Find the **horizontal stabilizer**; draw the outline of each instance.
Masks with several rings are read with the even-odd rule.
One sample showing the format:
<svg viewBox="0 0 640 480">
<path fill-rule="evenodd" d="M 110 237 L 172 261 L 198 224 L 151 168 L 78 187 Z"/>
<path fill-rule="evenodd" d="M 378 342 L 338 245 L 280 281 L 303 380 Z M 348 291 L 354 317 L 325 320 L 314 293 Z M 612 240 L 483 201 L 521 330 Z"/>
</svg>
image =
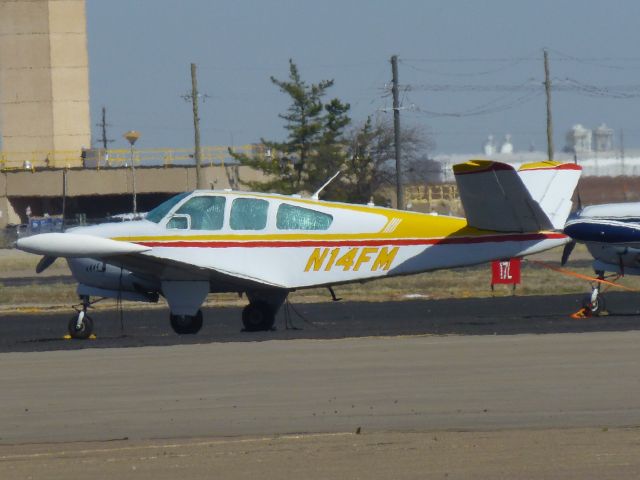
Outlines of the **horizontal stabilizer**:
<svg viewBox="0 0 640 480">
<path fill-rule="evenodd" d="M 89 235 L 68 233 L 45 233 L 19 239 L 16 243 L 16 248 L 28 252 L 53 257 L 64 257 L 68 258 L 79 257 L 86 257 L 99 258 L 148 251 L 152 248 L 133 243 L 108 239 Z"/>
<path fill-rule="evenodd" d="M 543 162 L 525 165 L 519 173 L 512 166 L 503 163 L 485 160 L 472 160 L 453 167 L 461 199 L 469 225 L 475 228 L 505 232 L 534 232 L 562 227 L 569 213 L 571 205 L 570 199 L 577 183 L 581 168 L 570 164 L 561 164 L 554 162 Z"/>
</svg>

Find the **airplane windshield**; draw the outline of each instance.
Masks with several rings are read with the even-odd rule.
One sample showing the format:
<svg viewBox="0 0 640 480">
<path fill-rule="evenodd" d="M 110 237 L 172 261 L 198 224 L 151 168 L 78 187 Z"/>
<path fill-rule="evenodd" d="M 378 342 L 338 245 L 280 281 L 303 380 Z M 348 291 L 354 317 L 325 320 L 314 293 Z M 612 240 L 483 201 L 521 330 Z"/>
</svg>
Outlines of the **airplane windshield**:
<svg viewBox="0 0 640 480">
<path fill-rule="evenodd" d="M 161 221 L 174 206 L 187 196 L 191 194 L 191 192 L 185 192 L 174 196 L 162 203 L 158 206 L 149 212 L 147 214 L 145 218 L 153 222 L 158 223 Z"/>
<path fill-rule="evenodd" d="M 175 214 L 187 215 L 190 219 L 190 228 L 196 230 L 219 230 L 223 227 L 226 198 L 222 196 L 197 196 L 190 199 L 177 210 Z"/>
</svg>

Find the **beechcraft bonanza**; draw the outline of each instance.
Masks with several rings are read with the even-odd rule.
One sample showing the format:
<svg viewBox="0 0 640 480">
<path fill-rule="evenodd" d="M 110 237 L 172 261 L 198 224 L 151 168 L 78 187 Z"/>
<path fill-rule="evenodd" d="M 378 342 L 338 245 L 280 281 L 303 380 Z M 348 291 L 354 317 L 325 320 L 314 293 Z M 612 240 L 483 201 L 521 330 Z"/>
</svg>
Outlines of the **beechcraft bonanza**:
<svg viewBox="0 0 640 480">
<path fill-rule="evenodd" d="M 581 210 L 566 223 L 564 231 L 573 240 L 565 246 L 561 263 L 565 265 L 577 241 L 584 244 L 594 258 L 593 267 L 598 281 L 594 282 L 591 294 L 586 297 L 583 306 L 591 315 L 597 315 L 604 310 L 604 299 L 601 293 L 603 281 L 607 272 L 611 272 L 617 279 L 625 274 L 640 275 L 640 202 L 630 203 L 606 204 L 588 206 Z"/>
<path fill-rule="evenodd" d="M 272 329 L 277 312 L 292 290 L 321 286 L 330 288 L 335 285 L 482 263 L 493 260 L 524 256 L 565 244 L 570 239 L 560 231 L 571 209 L 571 198 L 580 174 L 580 166 L 547 162 L 524 165 L 518 171 L 506 164 L 478 159 L 454 166 L 454 172 L 467 218 L 430 215 L 373 206 L 337 203 L 296 196 L 228 191 L 195 191 L 175 196 L 148 213 L 143 220 L 73 228 L 64 233 L 46 233 L 20 239 L 16 245 L 19 249 L 44 256 L 36 271 L 42 271 L 58 257 L 66 257 L 72 274 L 79 283 L 77 291 L 83 307 L 68 325 L 71 337 L 84 338 L 91 333 L 94 324 L 87 314 L 93 296 L 153 302 L 163 295 L 169 305 L 171 327 L 179 334 L 195 334 L 201 329 L 203 318 L 200 308 L 209 293 L 234 292 L 247 295 L 249 302 L 242 313 L 243 328 L 252 331 Z"/>
</svg>

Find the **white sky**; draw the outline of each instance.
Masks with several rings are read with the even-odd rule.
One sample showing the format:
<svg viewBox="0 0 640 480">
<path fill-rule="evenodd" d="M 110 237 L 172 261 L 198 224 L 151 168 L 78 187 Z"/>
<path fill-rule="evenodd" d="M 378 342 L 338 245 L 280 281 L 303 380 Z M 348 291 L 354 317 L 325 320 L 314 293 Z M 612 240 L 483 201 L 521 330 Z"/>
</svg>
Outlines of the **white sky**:
<svg viewBox="0 0 640 480">
<path fill-rule="evenodd" d="M 200 92 L 211 95 L 201 107 L 202 143 L 208 146 L 257 142 L 262 137 L 281 141 L 286 136 L 277 114 L 286 110 L 289 101 L 270 81 L 268 77 L 287 78 L 289 57 L 294 59 L 307 83 L 334 78 L 335 84 L 328 95 L 351 103 L 353 120 L 359 124 L 369 115 L 383 115 L 392 102 L 385 89 L 391 77 L 389 57 L 398 54 L 400 85 L 411 89 L 403 93 L 402 123 L 422 126 L 430 131 L 437 145 L 436 152 L 478 152 L 489 133 L 499 139 L 511 132 L 516 149 L 527 150 L 532 142 L 540 150 L 546 149 L 544 96 L 524 92 L 495 91 L 496 85 L 539 85 L 543 80 L 542 48 L 549 47 L 553 82 L 566 83 L 568 78 L 587 84 L 610 88 L 594 97 L 567 91 L 553 92 L 553 107 L 556 149 L 564 146 L 564 134 L 575 122 L 594 128 L 604 121 L 618 133 L 624 128 L 625 148 L 640 147 L 640 97 L 611 98 L 612 87 L 640 85 L 640 2 L 630 0 L 610 1 L 556 1 L 370 0 L 261 0 L 87 0 L 92 123 L 98 123 L 102 105 L 106 106 L 110 135 L 116 147 L 126 147 L 120 134 L 129 129 L 141 130 L 140 148 L 189 147 L 194 143 L 190 105 L 179 97 L 190 89 L 189 62 L 198 63 Z M 467 112 L 485 104 L 510 105 L 524 95 L 524 104 L 492 114 L 456 117 L 434 116 L 426 112 Z M 449 85 L 447 91 L 425 91 L 421 85 Z M 451 90 L 452 85 L 468 85 L 474 91 L 464 92 Z M 94 143 L 99 137 L 98 127 L 93 128 Z M 480 85 L 492 91 L 477 91 Z"/>
</svg>

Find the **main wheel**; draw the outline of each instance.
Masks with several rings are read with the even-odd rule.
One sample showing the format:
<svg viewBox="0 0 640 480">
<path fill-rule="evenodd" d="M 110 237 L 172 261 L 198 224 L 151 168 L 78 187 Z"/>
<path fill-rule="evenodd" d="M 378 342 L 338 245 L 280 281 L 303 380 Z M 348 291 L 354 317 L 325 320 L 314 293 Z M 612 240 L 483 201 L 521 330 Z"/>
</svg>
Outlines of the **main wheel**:
<svg viewBox="0 0 640 480">
<path fill-rule="evenodd" d="M 195 334 L 199 332 L 203 324 L 203 315 L 201 310 L 199 310 L 195 316 L 185 315 L 178 315 L 170 314 L 170 323 L 173 330 L 179 335 L 190 334 Z"/>
<path fill-rule="evenodd" d="M 243 310 L 242 315 L 242 320 L 245 331 L 264 331 L 272 329 L 275 322 L 275 314 L 272 307 L 264 301 L 255 301 L 246 306 Z"/>
<path fill-rule="evenodd" d="M 605 307 L 605 301 L 604 297 L 599 293 L 594 301 L 591 300 L 591 295 L 586 295 L 583 300 L 583 307 L 589 309 L 589 310 L 593 316 L 598 316 L 604 311 Z"/>
<path fill-rule="evenodd" d="M 71 317 L 68 323 L 68 332 L 71 337 L 75 339 L 85 339 L 89 338 L 93 331 L 94 326 L 93 321 L 86 313 L 80 312 L 79 314 Z M 78 320 L 79 316 L 83 316 L 82 317 L 78 326 Z"/>
</svg>

